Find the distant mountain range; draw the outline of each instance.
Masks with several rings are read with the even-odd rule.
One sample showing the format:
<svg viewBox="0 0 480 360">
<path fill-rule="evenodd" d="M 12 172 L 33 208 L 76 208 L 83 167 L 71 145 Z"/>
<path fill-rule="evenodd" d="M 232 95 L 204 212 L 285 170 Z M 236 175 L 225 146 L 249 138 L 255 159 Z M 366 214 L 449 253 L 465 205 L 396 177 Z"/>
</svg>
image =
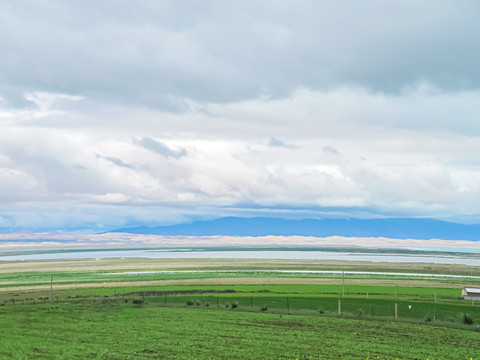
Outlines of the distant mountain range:
<svg viewBox="0 0 480 360">
<path fill-rule="evenodd" d="M 250 218 L 226 217 L 213 220 L 203 221 L 167 226 L 123 228 L 111 231 L 138 234 L 150 234 L 170 236 L 212 236 L 216 235 L 237 236 L 265 236 L 269 235 L 288 236 L 306 236 L 325 237 L 329 236 L 362 237 L 383 237 L 403 239 L 424 239 L 469 240 L 480 241 L 480 224 L 470 225 L 461 224 L 425 218 L 400 218 L 378 219 L 326 219 L 318 220 L 314 219 L 292 220 L 277 218 L 258 217 Z"/>
</svg>

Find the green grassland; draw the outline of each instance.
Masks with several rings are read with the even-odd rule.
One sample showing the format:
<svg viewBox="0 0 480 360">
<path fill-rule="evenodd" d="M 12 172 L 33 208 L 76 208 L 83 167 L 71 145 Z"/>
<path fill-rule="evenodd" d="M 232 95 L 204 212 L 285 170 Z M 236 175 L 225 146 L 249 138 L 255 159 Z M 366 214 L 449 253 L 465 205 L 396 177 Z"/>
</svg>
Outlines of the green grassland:
<svg viewBox="0 0 480 360">
<path fill-rule="evenodd" d="M 0 358 L 28 359 L 298 359 L 384 359 L 480 359 L 480 303 L 459 299 L 462 286 L 480 286 L 480 280 L 465 275 L 479 270 L 461 266 L 458 271 L 467 277 L 455 278 L 444 277 L 350 274 L 286 274 L 271 272 L 268 267 L 280 268 L 372 270 L 371 264 L 331 263 L 327 264 L 295 261 L 278 263 L 268 262 L 256 272 L 245 272 L 240 269 L 258 268 L 261 264 L 237 260 L 229 267 L 222 263 L 196 261 L 190 264 L 178 259 L 167 261 L 121 261 L 43 262 L 15 263 L 0 272 L 0 324 L 4 330 L 0 342 Z M 148 271 L 201 269 L 207 272 L 195 273 L 179 272 L 136 274 L 114 274 L 126 271 Z M 395 264 L 395 270 L 428 273 L 428 265 Z M 390 265 L 376 265 L 380 271 L 391 270 Z M 450 266 L 450 272 L 455 273 L 458 269 Z M 465 323 L 466 318 L 474 323 Z"/>
<path fill-rule="evenodd" d="M 0 338 L 0 357 L 7 359 L 221 359 L 414 359 L 446 360 L 475 359 L 480 358 L 478 333 L 459 329 L 400 323 L 389 320 L 369 320 L 256 312 L 238 312 L 232 309 L 196 308 L 186 308 L 141 306 L 123 302 L 80 302 L 2 307 L 0 316 L 3 332 Z"/>
<path fill-rule="evenodd" d="M 444 286 L 448 284 L 456 284 L 460 282 L 464 285 L 480 286 L 480 277 L 472 278 L 467 276 L 460 278 L 443 277 L 439 278 L 432 278 L 427 275 L 423 276 L 402 276 L 391 274 L 355 274 L 301 273 L 280 273 L 261 269 L 254 271 L 230 270 L 226 271 L 218 270 L 201 270 L 204 272 L 187 272 L 183 270 L 167 272 L 160 272 L 125 274 L 120 271 L 69 271 L 68 269 L 62 272 L 58 271 L 14 272 L 0 273 L 0 284 L 3 288 L 23 286 L 27 287 L 49 285 L 53 279 L 56 285 L 87 284 L 114 282 L 118 283 L 127 282 L 182 280 L 196 280 L 218 278 L 255 278 L 259 279 L 274 278 L 283 278 L 287 284 L 291 278 L 295 283 L 299 279 L 321 279 L 336 282 L 346 280 L 352 287 L 356 283 L 364 283 L 368 280 L 379 282 L 383 280 L 398 282 L 400 284 L 406 284 L 410 282 L 424 282 L 425 288 L 435 281 L 440 281 Z"/>
</svg>

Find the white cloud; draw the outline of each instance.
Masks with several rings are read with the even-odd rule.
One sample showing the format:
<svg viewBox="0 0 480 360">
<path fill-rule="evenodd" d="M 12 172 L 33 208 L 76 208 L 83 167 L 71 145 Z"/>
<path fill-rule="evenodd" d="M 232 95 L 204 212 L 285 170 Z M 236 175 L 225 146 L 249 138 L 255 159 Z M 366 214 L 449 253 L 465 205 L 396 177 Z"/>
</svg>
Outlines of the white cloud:
<svg viewBox="0 0 480 360">
<path fill-rule="evenodd" d="M 2 227 L 49 228 L 104 228 L 126 223 L 179 220 L 190 214 L 208 216 L 264 211 L 320 215 L 333 212 L 347 216 L 353 213 L 428 216 L 478 216 L 477 198 L 480 191 L 480 123 L 478 113 L 480 90 L 479 52 L 474 48 L 478 26 L 478 4 L 470 1 L 430 3 L 370 1 L 346 5 L 329 1 L 268 3 L 243 1 L 186 3 L 175 1 L 104 2 L 54 1 L 41 2 L 28 1 L 0 4 L 0 98 L 0 223 Z"/>
<path fill-rule="evenodd" d="M 75 99 L 71 108 L 64 103 L 50 102 L 47 112 L 42 105 L 31 109 L 27 115 L 24 110 L 1 110 L 14 120 L 17 112 L 24 121 L 2 123 L 0 135 L 0 163 L 3 167 L 0 176 L 3 189 L 14 189 L 0 194 L 4 206 L 39 203 L 54 207 L 59 203 L 103 208 L 103 204 L 127 205 L 134 214 L 137 206 L 158 207 L 177 207 L 179 212 L 191 213 L 202 207 L 234 207 L 239 204 L 271 208 L 345 208 L 347 216 L 350 208 L 362 208 L 366 211 L 429 216 L 476 214 L 477 206 L 473 195 L 479 192 L 480 173 L 475 154 L 479 153 L 480 142 L 474 132 L 462 134 L 461 124 L 475 127 L 467 117 L 458 119 L 457 126 L 451 126 L 449 109 L 464 105 L 463 110 L 467 115 L 475 111 L 478 93 L 466 92 L 469 102 L 459 95 L 414 88 L 399 95 L 384 95 L 346 88 L 327 92 L 297 91 L 290 99 L 261 99 L 229 104 L 192 104 L 190 112 L 176 114 L 133 108 L 124 114 L 117 106 L 93 103 L 86 99 Z M 88 114 L 114 112 L 117 127 L 112 126 L 109 120 L 83 125 L 82 103 L 86 103 Z M 409 118 L 412 113 L 420 119 L 424 125 L 405 125 L 398 119 Z M 435 103 L 438 108 L 434 115 L 429 109 L 435 107 L 427 102 Z M 70 119 L 65 126 L 60 120 L 64 117 Z M 69 98 L 57 94 L 47 98 Z M 391 111 L 393 116 L 382 121 Z"/>
</svg>

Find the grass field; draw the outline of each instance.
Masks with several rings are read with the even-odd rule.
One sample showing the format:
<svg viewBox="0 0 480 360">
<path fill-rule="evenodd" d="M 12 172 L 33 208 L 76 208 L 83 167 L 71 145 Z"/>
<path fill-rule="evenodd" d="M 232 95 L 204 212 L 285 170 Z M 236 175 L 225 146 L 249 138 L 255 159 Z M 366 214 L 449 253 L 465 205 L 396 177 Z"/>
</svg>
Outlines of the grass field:
<svg viewBox="0 0 480 360">
<path fill-rule="evenodd" d="M 446 360 L 478 359 L 480 355 L 478 333 L 464 330 L 377 320 L 360 320 L 315 316 L 287 315 L 200 308 L 139 307 L 130 303 L 94 303 L 76 302 L 31 306 L 3 307 L 1 314 L 2 329 L 6 329 L 0 339 L 0 358 L 11 359 L 239 359 L 438 359 Z"/>
<path fill-rule="evenodd" d="M 275 268 L 328 269 L 373 270 L 372 264 L 329 263 L 289 261 L 260 263 L 236 260 L 230 263 L 194 260 L 189 269 L 182 259 L 156 262 L 137 260 L 108 260 L 95 267 L 96 260 L 16 263 L 0 274 L 0 323 L 5 330 L 0 340 L 0 358 L 27 359 L 70 359 L 86 358 L 109 359 L 339 359 L 401 359 L 480 359 L 480 304 L 459 299 L 461 288 L 466 285 L 478 287 L 479 279 L 465 277 L 457 278 L 436 278 L 387 275 L 300 274 L 280 274 L 269 271 L 269 266 Z M 429 273 L 428 264 L 375 264 L 375 270 Z M 144 271 L 206 269 L 211 271 L 196 273 L 112 274 L 129 270 Z M 449 267 L 449 273 L 473 274 L 476 269 Z M 221 272 L 242 269 L 257 268 L 256 272 Z M 465 316 L 474 323 L 465 324 Z"/>
</svg>

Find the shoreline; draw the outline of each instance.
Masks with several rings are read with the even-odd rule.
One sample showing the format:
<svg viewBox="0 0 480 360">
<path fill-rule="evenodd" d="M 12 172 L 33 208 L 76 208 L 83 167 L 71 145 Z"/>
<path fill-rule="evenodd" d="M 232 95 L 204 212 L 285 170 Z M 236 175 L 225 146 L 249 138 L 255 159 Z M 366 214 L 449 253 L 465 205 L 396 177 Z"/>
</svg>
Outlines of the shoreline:
<svg viewBox="0 0 480 360">
<path fill-rule="evenodd" d="M 46 234 L 17 233 L 13 234 L 0 234 L 0 255 L 16 252 L 20 253 L 45 251 L 43 252 L 65 251 L 135 249 L 204 248 L 224 247 L 229 248 L 239 247 L 244 248 L 254 247 L 259 248 L 293 248 L 298 247 L 314 249 L 352 249 L 371 252 L 379 249 L 390 252 L 394 251 L 480 254 L 480 241 L 428 239 L 396 239 L 380 237 L 350 237 L 334 236 L 322 238 L 316 237 L 292 236 L 269 236 L 251 237 L 229 236 L 175 236 L 141 235 L 122 233 L 88 234 Z"/>
</svg>

